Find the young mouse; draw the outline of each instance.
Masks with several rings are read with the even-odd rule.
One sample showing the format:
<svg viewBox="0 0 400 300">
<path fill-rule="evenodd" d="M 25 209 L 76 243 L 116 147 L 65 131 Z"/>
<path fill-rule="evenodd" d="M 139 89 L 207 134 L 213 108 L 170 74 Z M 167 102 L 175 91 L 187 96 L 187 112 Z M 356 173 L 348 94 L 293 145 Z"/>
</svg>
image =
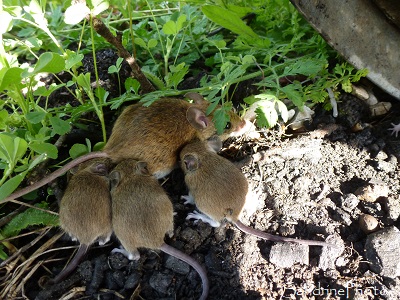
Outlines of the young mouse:
<svg viewBox="0 0 400 300">
<path fill-rule="evenodd" d="M 220 156 L 216 153 L 220 148 L 221 142 L 217 139 L 206 141 L 196 141 L 185 146 L 180 153 L 181 166 L 185 174 L 185 182 L 189 190 L 189 196 L 183 197 L 186 201 L 185 204 L 190 203 L 195 204 L 201 213 L 195 212 L 188 215 L 187 219 L 199 219 L 210 224 L 212 227 L 219 227 L 222 220 L 226 219 L 234 224 L 239 229 L 248 234 L 254 235 L 260 238 L 277 242 L 290 242 L 308 245 L 325 246 L 335 246 L 325 242 L 319 241 L 295 239 L 272 235 L 247 226 L 239 220 L 243 208 L 249 195 L 247 179 L 235 165 L 226 159 Z"/>
<path fill-rule="evenodd" d="M 32 185 L 24 188 L 6 197 L 3 201 L 7 201 L 17 198 L 37 189 L 60 176 L 73 167 L 86 160 L 97 157 L 109 157 L 116 163 L 127 158 L 134 158 L 148 162 L 149 172 L 159 178 L 164 177 L 176 167 L 179 152 L 184 145 L 194 139 L 204 140 L 215 134 L 216 130 L 212 120 L 212 115 L 206 116 L 205 112 L 209 104 L 199 93 L 187 93 L 185 97 L 194 101 L 194 104 L 181 99 L 169 98 L 161 99 L 146 107 L 139 103 L 127 107 L 119 117 L 114 125 L 111 136 L 102 152 L 93 152 L 72 161 L 65 166 Z M 247 123 L 232 111 L 230 115 L 230 120 L 221 136 L 223 140 L 232 135 L 238 135 L 244 133 Z"/>
<path fill-rule="evenodd" d="M 165 233 L 173 233 L 173 207 L 171 202 L 164 190 L 159 184 L 156 178 L 150 175 L 145 162 L 139 162 L 132 159 L 128 159 L 118 164 L 110 174 L 111 193 L 112 201 L 112 222 L 114 233 L 121 243 L 129 255 L 129 259 L 139 259 L 140 255 L 137 249 L 142 248 L 159 249 L 166 253 L 184 261 L 193 267 L 199 274 L 201 278 L 203 286 L 203 291 L 200 299 L 206 299 L 209 288 L 208 278 L 205 270 L 198 262 L 188 255 L 164 243 Z"/>
<path fill-rule="evenodd" d="M 60 219 L 60 227 L 72 237 L 80 242 L 80 246 L 74 258 L 69 264 L 52 282 L 57 283 L 66 277 L 70 272 L 74 270 L 89 247 L 89 246 L 97 241 L 101 244 L 105 243 L 109 240 L 112 233 L 111 212 L 111 203 L 109 187 L 108 171 L 111 166 L 111 161 L 108 159 L 94 159 L 86 162 L 79 165 L 77 172 L 72 176 L 65 191 L 60 203 L 59 215 Z"/>
</svg>

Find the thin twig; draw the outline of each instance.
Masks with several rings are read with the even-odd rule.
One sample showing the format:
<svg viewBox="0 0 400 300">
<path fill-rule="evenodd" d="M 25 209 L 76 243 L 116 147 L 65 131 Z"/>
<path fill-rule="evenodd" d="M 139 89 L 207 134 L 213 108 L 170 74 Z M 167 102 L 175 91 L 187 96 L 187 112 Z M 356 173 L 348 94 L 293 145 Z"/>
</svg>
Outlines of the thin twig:
<svg viewBox="0 0 400 300">
<path fill-rule="evenodd" d="M 137 63 L 134 57 L 132 57 L 130 53 L 126 50 L 119 39 L 115 37 L 101 20 L 95 17 L 92 18 L 93 27 L 97 33 L 103 37 L 106 41 L 115 46 L 118 52 L 119 56 L 125 59 L 130 66 L 132 70 L 134 78 L 138 80 L 144 93 L 148 93 L 156 90 L 154 87 L 142 72 L 140 67 Z"/>
<path fill-rule="evenodd" d="M 38 207 L 35 206 L 30 204 L 13 199 L 8 201 L 11 202 L 25 206 L 42 211 L 50 214 L 54 214 L 54 215 L 58 216 L 58 214 L 59 213 L 55 212 Z"/>
</svg>

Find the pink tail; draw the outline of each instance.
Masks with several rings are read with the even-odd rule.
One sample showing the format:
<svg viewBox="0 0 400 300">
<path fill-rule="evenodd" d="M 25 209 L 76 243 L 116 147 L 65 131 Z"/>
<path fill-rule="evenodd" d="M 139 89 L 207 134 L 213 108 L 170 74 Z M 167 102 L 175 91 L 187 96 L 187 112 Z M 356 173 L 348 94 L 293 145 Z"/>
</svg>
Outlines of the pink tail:
<svg viewBox="0 0 400 300">
<path fill-rule="evenodd" d="M 305 245 L 324 246 L 333 247 L 337 247 L 336 245 L 321 241 L 307 240 L 298 239 L 278 236 L 267 233 L 264 232 L 248 226 L 244 224 L 240 221 L 239 220 L 234 224 L 238 227 L 237 228 L 246 233 L 249 234 L 259 237 L 259 238 L 271 241 L 278 242 L 288 242 L 301 244 Z"/>
</svg>

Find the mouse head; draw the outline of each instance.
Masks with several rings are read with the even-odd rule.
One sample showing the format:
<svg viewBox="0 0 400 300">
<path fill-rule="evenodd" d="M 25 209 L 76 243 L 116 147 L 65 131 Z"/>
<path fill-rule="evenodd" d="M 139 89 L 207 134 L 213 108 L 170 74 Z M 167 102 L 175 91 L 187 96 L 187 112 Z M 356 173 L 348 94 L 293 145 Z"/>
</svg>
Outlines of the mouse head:
<svg viewBox="0 0 400 300">
<path fill-rule="evenodd" d="M 184 172 L 186 175 L 186 173 L 196 171 L 200 166 L 200 161 L 197 155 L 193 153 L 189 153 L 185 155 L 184 155 L 182 159 L 181 165 Z"/>
<path fill-rule="evenodd" d="M 147 167 L 147 163 L 143 161 L 139 161 L 132 159 L 127 159 L 122 161 L 113 169 L 113 170 L 109 175 L 111 190 L 112 191 L 116 188 L 117 188 L 121 181 L 124 176 L 128 176 L 130 177 L 138 175 L 141 176 L 150 176 L 150 174 Z"/>
<path fill-rule="evenodd" d="M 198 137 L 202 140 L 204 140 L 217 133 L 216 132 L 215 126 L 212 120 L 213 116 L 213 112 L 207 116 L 205 112 L 209 104 L 200 94 L 191 92 L 186 94 L 185 93 L 185 97 L 190 99 L 194 101 L 193 106 L 189 107 L 186 113 L 186 117 L 188 121 L 198 132 Z M 219 135 L 222 140 L 224 140 L 231 136 L 236 136 L 242 134 L 246 124 L 246 122 L 239 117 L 234 111 L 229 111 L 228 114 L 229 116 L 229 120 L 226 125 L 223 132 Z"/>
</svg>

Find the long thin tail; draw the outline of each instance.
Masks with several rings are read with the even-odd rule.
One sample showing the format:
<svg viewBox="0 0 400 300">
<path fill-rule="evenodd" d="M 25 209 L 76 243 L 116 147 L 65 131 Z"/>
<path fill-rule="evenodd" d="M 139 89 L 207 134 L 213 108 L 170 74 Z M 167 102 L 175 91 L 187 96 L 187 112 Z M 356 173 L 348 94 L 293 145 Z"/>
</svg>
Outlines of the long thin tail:
<svg viewBox="0 0 400 300">
<path fill-rule="evenodd" d="M 52 181 L 66 172 L 77 165 L 88 160 L 95 158 L 106 158 L 110 156 L 104 152 L 92 152 L 85 155 L 79 157 L 73 160 L 62 167 L 35 183 L 29 186 L 23 188 L 15 192 L 7 197 L 3 200 L 4 202 L 16 199 L 39 188 Z M 1 201 L 1 196 L 0 199 Z"/>
<path fill-rule="evenodd" d="M 66 268 L 61 271 L 54 279 L 50 281 L 53 284 L 58 283 L 68 276 L 78 265 L 81 260 L 87 251 L 89 247 L 85 244 L 81 244 L 78 249 L 74 257 L 69 263 L 66 267 Z"/>
<path fill-rule="evenodd" d="M 187 254 L 171 246 L 164 243 L 160 248 L 160 250 L 185 262 L 195 269 L 198 273 L 202 281 L 202 285 L 203 289 L 200 299 L 200 300 L 204 300 L 207 299 L 209 291 L 209 282 L 207 274 L 205 269 L 194 259 Z"/>
<path fill-rule="evenodd" d="M 272 241 L 277 242 L 288 242 L 301 244 L 306 245 L 320 246 L 337 247 L 337 245 L 336 245 L 321 241 L 307 240 L 298 239 L 278 236 L 267 233 L 248 226 L 244 224 L 240 221 L 239 220 L 234 224 L 238 227 L 237 228 L 246 233 L 249 234 L 256 236 L 263 239 Z"/>
</svg>

